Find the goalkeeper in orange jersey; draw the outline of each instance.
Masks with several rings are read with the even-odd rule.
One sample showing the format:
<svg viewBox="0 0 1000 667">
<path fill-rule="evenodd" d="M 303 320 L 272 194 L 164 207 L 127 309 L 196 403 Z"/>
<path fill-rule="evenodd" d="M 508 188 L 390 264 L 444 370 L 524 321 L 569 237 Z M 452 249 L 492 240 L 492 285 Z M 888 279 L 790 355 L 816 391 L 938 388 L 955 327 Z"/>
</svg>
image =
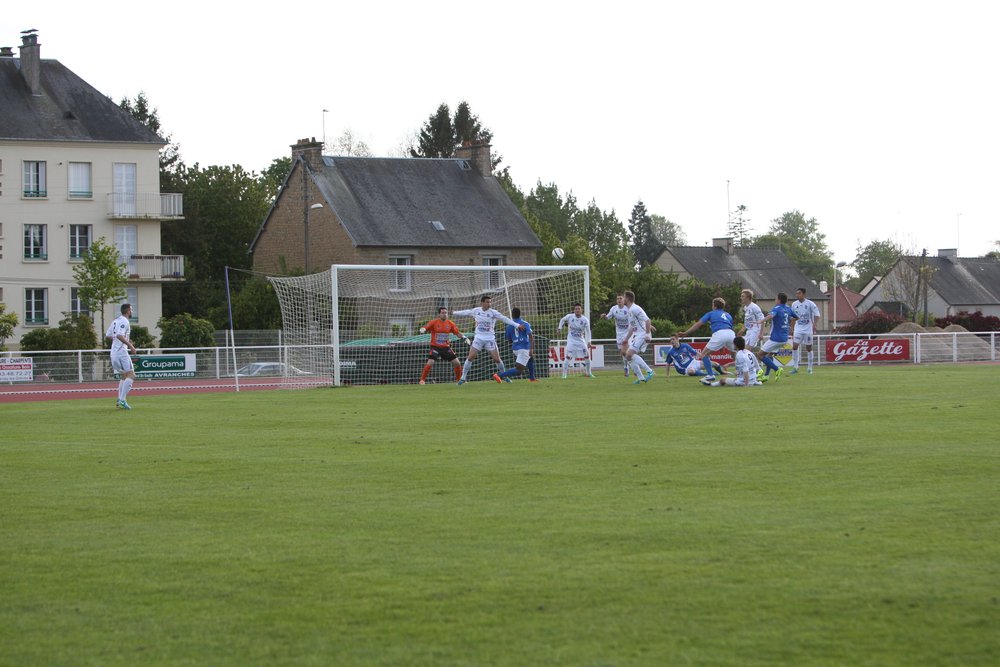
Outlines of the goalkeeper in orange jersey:
<svg viewBox="0 0 1000 667">
<path fill-rule="evenodd" d="M 439 360 L 450 361 L 453 365 L 456 381 L 461 380 L 462 366 L 450 344 L 452 334 L 464 340 L 468 345 L 469 341 L 460 331 L 455 323 L 447 318 L 447 308 L 441 307 L 438 311 L 438 317 L 432 320 L 419 330 L 421 334 L 429 332 L 431 334 L 428 358 L 422 371 L 419 384 L 424 385 L 435 361 Z"/>
</svg>

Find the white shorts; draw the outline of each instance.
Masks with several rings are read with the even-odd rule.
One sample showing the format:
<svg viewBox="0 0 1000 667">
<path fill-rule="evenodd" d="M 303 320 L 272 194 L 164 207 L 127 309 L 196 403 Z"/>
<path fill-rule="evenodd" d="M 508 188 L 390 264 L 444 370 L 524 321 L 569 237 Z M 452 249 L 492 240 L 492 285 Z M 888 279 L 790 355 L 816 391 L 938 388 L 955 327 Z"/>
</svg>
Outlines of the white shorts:
<svg viewBox="0 0 1000 667">
<path fill-rule="evenodd" d="M 127 349 L 123 349 L 122 351 L 116 353 L 112 353 L 111 358 L 112 369 L 117 373 L 121 373 L 130 372 L 134 370 L 132 361 Z"/>
<path fill-rule="evenodd" d="M 739 376 L 734 378 L 724 378 L 720 381 L 723 386 L 730 386 L 741 387 L 745 386 L 743 380 L 743 376 Z M 763 383 L 758 382 L 751 372 L 750 379 L 750 386 L 760 385 Z"/>
<path fill-rule="evenodd" d="M 616 343 L 619 348 L 628 340 L 628 334 L 629 330 L 627 329 L 625 330 L 616 331 Z"/>
<path fill-rule="evenodd" d="M 566 356 L 569 358 L 580 358 L 589 357 L 589 350 L 586 344 L 582 344 L 571 339 L 566 343 Z"/>
<path fill-rule="evenodd" d="M 710 351 L 718 351 L 725 348 L 731 351 L 735 352 L 735 346 L 733 342 L 735 335 L 735 331 L 731 329 L 725 329 L 714 332 L 711 337 L 705 348 Z"/>
<path fill-rule="evenodd" d="M 649 343 L 649 339 L 644 331 L 640 333 L 633 334 L 629 341 L 629 349 L 638 353 L 644 352 Z"/>
<path fill-rule="evenodd" d="M 498 348 L 495 339 L 485 339 L 477 336 L 472 340 L 471 348 L 480 351 L 485 350 L 489 352 L 496 351 Z"/>
<path fill-rule="evenodd" d="M 762 352 L 772 354 L 779 352 L 784 348 L 787 343 L 785 342 L 768 339 L 763 344 L 761 348 Z"/>
<path fill-rule="evenodd" d="M 761 330 L 759 326 L 754 328 L 747 328 L 744 336 L 746 343 L 746 348 L 750 349 L 757 346 L 760 340 Z"/>
<path fill-rule="evenodd" d="M 810 346 L 813 344 L 813 332 L 800 332 L 796 330 L 793 336 L 793 342 L 794 344 Z"/>
<path fill-rule="evenodd" d="M 531 356 L 531 351 L 527 349 L 520 349 L 514 351 L 516 358 L 515 363 L 522 366 L 527 366 L 528 361 Z"/>
</svg>

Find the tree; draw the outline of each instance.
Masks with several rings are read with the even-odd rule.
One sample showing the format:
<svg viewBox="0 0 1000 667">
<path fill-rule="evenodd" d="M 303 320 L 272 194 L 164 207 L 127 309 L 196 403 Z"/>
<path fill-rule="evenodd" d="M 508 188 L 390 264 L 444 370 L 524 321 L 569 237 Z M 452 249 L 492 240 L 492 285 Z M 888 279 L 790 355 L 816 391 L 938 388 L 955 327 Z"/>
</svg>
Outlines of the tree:
<svg viewBox="0 0 1000 667">
<path fill-rule="evenodd" d="M 933 267 L 927 265 L 922 257 L 911 257 L 907 256 L 900 259 L 892 270 L 888 272 L 881 282 L 882 293 L 886 300 L 895 301 L 903 304 L 908 308 L 911 320 L 916 322 L 918 313 L 923 310 L 923 303 L 927 289 L 934 273 Z"/>
<path fill-rule="evenodd" d="M 467 142 L 484 142 L 488 143 L 492 141 L 492 132 L 483 126 L 477 115 L 473 114 L 467 101 L 461 101 L 452 117 L 448 104 L 442 103 L 438 108 L 427 120 L 417 136 L 417 145 L 410 148 L 410 157 L 443 158 L 454 157 L 455 147 Z M 494 169 L 499 163 L 500 158 L 495 156 L 492 160 Z"/>
<path fill-rule="evenodd" d="M 6 351 L 5 340 L 13 336 L 14 330 L 18 324 L 18 319 L 16 313 L 5 313 L 6 305 L 0 301 L 0 351 Z"/>
<path fill-rule="evenodd" d="M 455 146 L 454 131 L 448 105 L 442 103 L 434 114 L 430 116 L 419 133 L 417 147 L 411 147 L 411 157 L 417 157 L 436 158 L 449 157 L 453 155 Z"/>
<path fill-rule="evenodd" d="M 809 278 L 817 282 L 825 277 L 829 277 L 833 260 L 825 241 L 825 235 L 819 232 L 819 225 L 815 218 L 806 219 L 800 211 L 792 210 L 773 220 L 768 234 L 757 237 L 748 243 L 748 247 L 761 248 L 778 248 Z"/>
<path fill-rule="evenodd" d="M 636 263 L 640 269 L 653 264 L 663 251 L 666 246 L 655 236 L 652 225 L 652 219 L 641 199 L 634 205 L 628 224 L 629 234 L 631 238 L 631 249 Z"/>
<path fill-rule="evenodd" d="M 73 268 L 74 277 L 79 287 L 79 299 L 91 309 L 97 309 L 100 313 L 101 332 L 105 332 L 105 305 L 118 302 L 125 298 L 125 290 L 128 280 L 125 263 L 121 261 L 121 256 L 116 248 L 107 244 L 102 236 L 94 242 L 83 256 L 82 262 Z"/>
<path fill-rule="evenodd" d="M 661 215 L 651 214 L 650 217 L 652 230 L 655 237 L 663 244 L 668 247 L 677 246 L 681 246 L 686 244 L 686 238 L 681 226 L 670 221 Z"/>
<path fill-rule="evenodd" d="M 874 240 L 864 246 L 858 245 L 856 252 L 856 256 L 852 264 L 858 275 L 846 282 L 846 287 L 858 291 L 868 284 L 872 278 L 885 276 L 903 254 L 903 249 L 896 242 L 889 240 Z"/>
<path fill-rule="evenodd" d="M 328 143 L 329 150 L 335 155 L 361 157 L 372 157 L 372 153 L 368 145 L 362 140 L 350 129 L 345 129 L 340 136 Z"/>
<path fill-rule="evenodd" d="M 180 348 L 211 347 L 215 346 L 214 335 L 215 327 L 212 322 L 202 319 L 196 318 L 186 312 L 168 318 L 164 317 L 159 320 L 157 326 L 162 330 L 160 345 L 165 348 Z"/>
<path fill-rule="evenodd" d="M 179 144 L 173 143 L 171 134 L 161 135 L 161 124 L 157 108 L 152 108 L 144 92 L 140 91 L 134 101 L 124 96 L 119 102 L 119 107 L 130 114 L 138 121 L 163 138 L 168 143 L 160 150 L 160 170 L 161 174 L 160 185 L 161 191 L 176 191 L 177 178 L 182 171 L 184 166 L 181 157 Z"/>
<path fill-rule="evenodd" d="M 728 231 L 733 240 L 735 245 L 741 247 L 746 246 L 752 238 L 750 234 L 751 230 L 748 208 L 745 205 L 741 204 L 731 213 L 728 225 Z"/>
<path fill-rule="evenodd" d="M 994 244 L 997 248 L 986 253 L 985 258 L 996 259 L 1000 259 L 1000 241 L 995 241 Z"/>
</svg>

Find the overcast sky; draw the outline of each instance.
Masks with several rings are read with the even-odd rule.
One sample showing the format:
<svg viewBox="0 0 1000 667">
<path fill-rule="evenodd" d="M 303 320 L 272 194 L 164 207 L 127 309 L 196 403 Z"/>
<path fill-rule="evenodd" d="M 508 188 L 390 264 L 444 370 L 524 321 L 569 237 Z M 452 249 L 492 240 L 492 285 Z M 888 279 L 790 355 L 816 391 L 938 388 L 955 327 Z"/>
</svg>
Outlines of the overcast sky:
<svg viewBox="0 0 1000 667">
<path fill-rule="evenodd" d="M 334 137 L 349 128 L 378 155 L 393 155 L 443 101 L 453 109 L 464 98 L 494 134 L 494 148 L 525 193 L 541 180 L 627 220 L 636 200 L 681 226 L 690 245 L 702 245 L 726 232 L 727 212 L 746 204 L 754 234 L 765 233 L 771 220 L 794 208 L 817 219 L 837 260 L 853 260 L 857 245 L 888 238 L 915 252 L 958 247 L 962 256 L 982 256 L 1000 239 L 1000 76 L 1000 3 L 987 1 L 690 2 L 400 2 L 312 3 L 299 0 L 260 4 L 213 1 L 140 4 L 110 1 L 83 8 L 76 2 L 50 0 L 44 3 L 7 2 L 0 16 L 0 45 L 18 46 L 22 29 L 38 28 L 42 58 L 56 59 L 115 100 L 145 92 L 187 163 L 237 165 L 260 172 L 300 137 Z"/>
</svg>

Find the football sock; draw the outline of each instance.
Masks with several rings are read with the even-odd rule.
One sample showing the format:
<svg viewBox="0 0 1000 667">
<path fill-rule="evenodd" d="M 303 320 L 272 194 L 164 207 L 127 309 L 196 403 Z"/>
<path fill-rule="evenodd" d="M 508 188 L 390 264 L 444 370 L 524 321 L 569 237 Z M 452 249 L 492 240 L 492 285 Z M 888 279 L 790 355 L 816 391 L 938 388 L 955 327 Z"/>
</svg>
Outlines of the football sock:
<svg viewBox="0 0 1000 667">
<path fill-rule="evenodd" d="M 642 359 L 637 355 L 632 358 L 630 363 L 630 367 L 636 377 L 639 378 L 642 373 L 639 363 Z"/>
<path fill-rule="evenodd" d="M 651 369 L 645 361 L 641 356 L 637 354 L 632 359 L 637 362 L 639 369 L 645 373 L 650 371 Z"/>
<path fill-rule="evenodd" d="M 813 366 L 813 352 L 811 351 L 807 351 L 806 356 L 807 354 L 807 366 L 809 370 L 811 370 Z"/>
<path fill-rule="evenodd" d="M 127 378 L 122 381 L 121 400 L 126 401 L 129 392 L 132 386 L 133 382 L 133 378 Z"/>
<path fill-rule="evenodd" d="M 461 377 L 460 379 L 466 379 L 472 364 L 471 360 L 468 359 L 464 362 Z"/>
<path fill-rule="evenodd" d="M 702 358 L 702 364 L 706 372 L 706 375 L 714 375 L 714 370 L 712 366 L 710 357 L 706 355 L 706 356 Z"/>
<path fill-rule="evenodd" d="M 432 366 L 429 364 L 425 364 L 420 377 L 420 381 L 425 382 L 431 370 Z"/>
<path fill-rule="evenodd" d="M 535 372 L 535 363 L 533 357 L 528 360 L 527 368 L 529 375 L 529 379 L 536 379 Z"/>
<path fill-rule="evenodd" d="M 520 373 L 519 369 L 515 365 L 515 367 L 505 370 L 497 374 L 502 378 L 509 377 L 514 377 Z"/>
<path fill-rule="evenodd" d="M 458 381 L 461 380 L 463 370 L 461 366 L 453 366 L 455 378 L 457 382 Z"/>
<path fill-rule="evenodd" d="M 120 403 L 123 399 L 123 397 L 124 379 L 123 379 L 119 381 L 118 390 L 118 400 Z"/>
<path fill-rule="evenodd" d="M 591 362 L 588 357 L 586 361 L 585 362 L 585 369 L 587 374 L 590 375 L 591 373 Z"/>
<path fill-rule="evenodd" d="M 504 373 L 506 369 L 505 364 L 501 361 L 496 361 L 496 365 L 498 373 L 499 374 L 500 374 Z"/>
</svg>

